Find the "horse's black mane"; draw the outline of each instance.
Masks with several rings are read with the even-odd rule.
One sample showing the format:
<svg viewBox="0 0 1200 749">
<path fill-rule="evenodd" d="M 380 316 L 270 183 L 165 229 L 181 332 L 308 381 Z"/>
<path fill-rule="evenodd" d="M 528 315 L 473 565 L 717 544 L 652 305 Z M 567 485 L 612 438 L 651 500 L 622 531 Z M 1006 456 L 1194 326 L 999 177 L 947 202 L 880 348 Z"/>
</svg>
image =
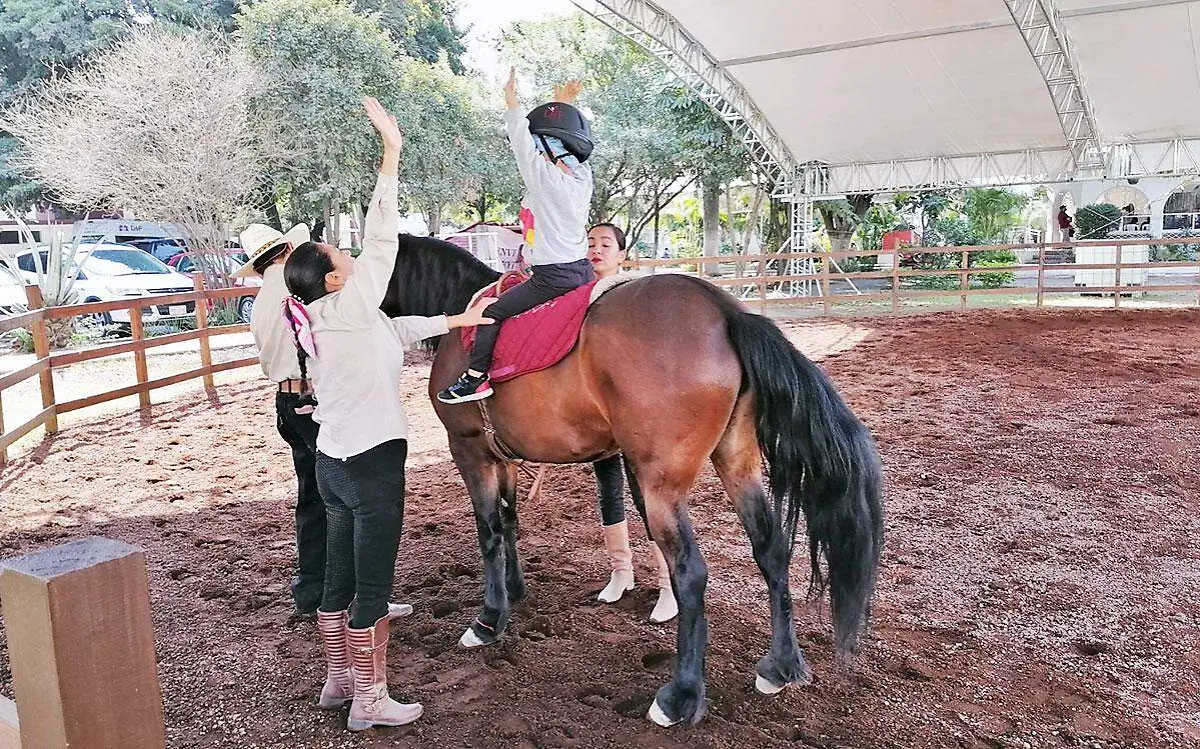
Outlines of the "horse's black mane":
<svg viewBox="0 0 1200 749">
<path fill-rule="evenodd" d="M 476 291 L 497 279 L 500 274 L 481 262 L 464 249 L 436 238 L 400 234 L 398 255 L 388 290 L 380 307 L 388 317 L 409 316 L 435 316 L 441 314 L 456 314 L 462 312 Z"/>
</svg>

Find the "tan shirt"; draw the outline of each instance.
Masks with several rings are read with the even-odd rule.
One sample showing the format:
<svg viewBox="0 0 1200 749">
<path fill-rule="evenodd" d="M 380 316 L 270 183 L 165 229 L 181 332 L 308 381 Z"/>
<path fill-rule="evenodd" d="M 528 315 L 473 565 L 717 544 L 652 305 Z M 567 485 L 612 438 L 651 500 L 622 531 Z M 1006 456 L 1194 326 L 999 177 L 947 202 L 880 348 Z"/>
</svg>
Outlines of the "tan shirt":
<svg viewBox="0 0 1200 749">
<path fill-rule="evenodd" d="M 294 339 L 282 315 L 282 302 L 288 294 L 284 279 L 283 264 L 273 264 L 266 269 L 261 287 L 257 296 L 251 317 L 250 328 L 260 353 L 260 365 L 265 376 L 273 382 L 281 382 L 288 379 L 300 379 L 300 373 Z"/>
<path fill-rule="evenodd" d="M 380 175 L 368 211 L 363 240 L 363 251 L 343 289 L 308 304 L 317 355 L 308 365 L 318 403 L 313 417 L 320 425 L 316 448 L 327 456 L 344 460 L 390 440 L 407 438 L 408 425 L 399 392 L 404 350 L 409 344 L 448 332 L 446 316 L 387 318 L 379 309 L 388 286 L 398 253 L 397 177 Z"/>
</svg>

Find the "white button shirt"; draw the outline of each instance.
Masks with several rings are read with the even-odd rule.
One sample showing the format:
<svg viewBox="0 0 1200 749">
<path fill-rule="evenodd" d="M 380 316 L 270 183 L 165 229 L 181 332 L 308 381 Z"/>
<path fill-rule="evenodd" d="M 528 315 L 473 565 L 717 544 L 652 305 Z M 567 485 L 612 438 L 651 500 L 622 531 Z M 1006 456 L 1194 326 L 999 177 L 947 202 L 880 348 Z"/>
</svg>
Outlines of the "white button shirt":
<svg viewBox="0 0 1200 749">
<path fill-rule="evenodd" d="M 352 457 L 390 440 L 407 438 L 408 424 L 399 392 L 404 348 L 418 341 L 448 332 L 446 316 L 387 318 L 379 309 L 390 280 L 398 252 L 397 177 L 380 175 L 368 210 L 362 252 L 344 288 L 308 304 L 317 355 L 308 364 L 318 403 L 313 417 L 320 425 L 316 448 L 326 456 L 342 459 Z"/>
<path fill-rule="evenodd" d="M 265 376 L 274 382 L 301 378 L 294 338 L 282 315 L 282 302 L 288 294 L 284 279 L 283 264 L 273 264 L 265 270 L 262 285 L 257 296 L 251 317 L 250 329 L 260 353 L 260 365 Z"/>
</svg>

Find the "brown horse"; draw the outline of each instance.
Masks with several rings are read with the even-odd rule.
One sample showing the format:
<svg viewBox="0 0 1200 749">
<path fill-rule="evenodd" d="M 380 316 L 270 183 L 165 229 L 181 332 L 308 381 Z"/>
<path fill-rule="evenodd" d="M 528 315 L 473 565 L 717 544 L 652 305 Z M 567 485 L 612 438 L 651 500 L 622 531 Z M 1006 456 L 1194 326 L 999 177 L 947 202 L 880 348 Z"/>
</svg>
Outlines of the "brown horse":
<svg viewBox="0 0 1200 749">
<path fill-rule="evenodd" d="M 705 462 L 710 459 L 740 517 L 769 590 L 772 631 L 770 651 L 757 665 L 756 688 L 774 695 L 790 683 L 809 683 L 811 674 L 796 641 L 788 573 L 799 517 L 806 520 L 812 576 L 810 592 L 830 591 L 838 654 L 849 656 L 868 620 L 882 545 L 881 469 L 875 442 L 820 369 L 798 352 L 772 321 L 746 311 L 726 293 L 699 279 L 678 275 L 662 275 L 634 280 L 609 291 L 589 309 L 575 349 L 556 366 L 496 386 L 486 406 L 498 438 L 523 458 L 540 463 L 584 463 L 623 452 L 633 496 L 668 561 L 679 608 L 675 678 L 659 690 L 647 716 L 662 726 L 701 719 L 706 710 L 704 671 L 708 635 L 704 607 L 707 568 L 689 520 L 687 496 Z M 449 435 L 450 449 L 473 503 L 484 569 L 484 606 L 460 641 L 467 647 L 495 642 L 507 625 L 510 604 L 526 594 L 517 552 L 516 471 L 492 452 L 477 404 L 442 404 L 433 397 L 465 368 L 467 357 L 458 334 L 441 338 L 430 376 L 430 398 Z M 402 235 L 393 281 L 381 309 L 390 315 L 432 315 L 463 310 L 472 294 L 499 276 L 460 248 L 438 240 Z"/>
</svg>

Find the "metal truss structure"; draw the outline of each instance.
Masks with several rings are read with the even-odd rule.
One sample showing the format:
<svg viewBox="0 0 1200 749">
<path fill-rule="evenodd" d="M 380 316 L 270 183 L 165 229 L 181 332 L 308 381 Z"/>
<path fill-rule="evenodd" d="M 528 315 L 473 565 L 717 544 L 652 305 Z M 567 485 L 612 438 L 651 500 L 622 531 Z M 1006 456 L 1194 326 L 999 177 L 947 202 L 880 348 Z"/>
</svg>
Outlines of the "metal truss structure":
<svg viewBox="0 0 1200 749">
<path fill-rule="evenodd" d="M 791 152 L 750 97 L 743 86 L 727 74 L 705 47 L 701 44 L 669 14 L 646 0 L 574 0 L 578 7 L 618 33 L 630 39 L 661 60 L 726 122 L 748 150 L 754 162 L 768 179 L 775 184 L 787 183 L 796 172 L 796 164 Z"/>
<path fill-rule="evenodd" d="M 1077 75 L 1078 66 L 1073 58 L 1054 5 L 1054 0 L 1005 0 L 1005 4 L 1023 37 L 1034 61 L 1045 82 L 1065 137 L 1067 148 L 1077 169 L 1101 167 L 1102 163 L 1094 117 L 1087 95 Z"/>
<path fill-rule="evenodd" d="M 924 190 L 955 186 L 1008 186 L 1081 180 L 1194 175 L 1200 172 L 1200 138 L 1101 145 L 1093 114 L 1060 20 L 1062 16 L 1124 10 L 1125 6 L 1059 11 L 1052 0 L 1003 0 L 1042 76 L 1062 128 L 1066 146 L 1044 149 L 842 164 L 800 163 L 744 88 L 709 51 L 672 16 L 649 0 L 572 0 L 582 10 L 659 58 L 723 119 L 744 144 L 760 170 L 775 186 L 775 197 L 792 202 L 790 248 L 795 252 L 808 252 L 814 201 L 852 194 Z M 786 275 L 811 274 L 816 264 L 809 260 L 790 260 Z M 794 293 L 829 293 L 809 281 L 789 284 Z M 1131 0 L 1127 9 L 1172 4 L 1183 0 Z"/>
<path fill-rule="evenodd" d="M 880 162 L 831 165 L 807 164 L 801 167 L 796 180 L 780 192 L 785 198 L 804 193 L 818 198 L 855 193 L 909 191 L 955 186 L 1008 186 L 1096 179 L 1121 179 L 1157 176 L 1191 176 L 1200 173 L 1200 138 L 1114 144 L 1099 148 L 1096 157 L 1085 166 L 1076 166 L 1072 154 L 1064 149 L 1033 150 Z"/>
</svg>

